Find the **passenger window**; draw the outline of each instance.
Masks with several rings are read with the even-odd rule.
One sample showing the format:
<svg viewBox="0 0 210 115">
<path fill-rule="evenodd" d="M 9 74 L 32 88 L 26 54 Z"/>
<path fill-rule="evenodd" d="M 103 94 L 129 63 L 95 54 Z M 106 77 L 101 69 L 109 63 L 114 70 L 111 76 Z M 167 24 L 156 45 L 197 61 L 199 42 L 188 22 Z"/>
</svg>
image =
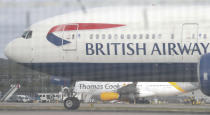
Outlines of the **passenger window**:
<svg viewBox="0 0 210 115">
<path fill-rule="evenodd" d="M 114 36 L 114 39 L 117 39 L 118 37 L 118 35 L 116 33 Z"/>
<path fill-rule="evenodd" d="M 112 37 L 112 35 L 110 33 L 108 36 L 108 39 L 111 39 Z"/>
<path fill-rule="evenodd" d="M 141 34 L 139 34 L 139 39 L 142 39 L 143 37 L 143 35 Z"/>
<path fill-rule="evenodd" d="M 146 34 L 146 39 L 149 39 L 149 34 Z"/>
<path fill-rule="evenodd" d="M 193 40 L 195 38 L 195 34 L 193 34 L 192 37 Z"/>
<path fill-rule="evenodd" d="M 99 39 L 99 34 L 96 34 L 96 39 Z"/>
<path fill-rule="evenodd" d="M 152 39 L 155 39 L 155 34 L 152 34 Z"/>
<path fill-rule="evenodd" d="M 133 39 L 136 39 L 137 38 L 136 34 L 133 34 Z"/>
<path fill-rule="evenodd" d="M 120 38 L 123 39 L 124 39 L 124 34 L 121 34 Z"/>
<path fill-rule="evenodd" d="M 205 40 L 207 38 L 207 34 L 204 34 L 203 37 Z"/>
<path fill-rule="evenodd" d="M 161 39 L 162 35 L 163 34 L 158 34 L 158 38 Z"/>
<path fill-rule="evenodd" d="M 127 39 L 130 39 L 130 34 L 127 34 Z"/>
<path fill-rule="evenodd" d="M 102 39 L 105 39 L 105 34 L 102 34 Z"/>
<path fill-rule="evenodd" d="M 90 34 L 90 39 L 93 39 L 93 34 Z"/>
<path fill-rule="evenodd" d="M 171 39 L 174 39 L 174 34 L 171 34 Z"/>
</svg>

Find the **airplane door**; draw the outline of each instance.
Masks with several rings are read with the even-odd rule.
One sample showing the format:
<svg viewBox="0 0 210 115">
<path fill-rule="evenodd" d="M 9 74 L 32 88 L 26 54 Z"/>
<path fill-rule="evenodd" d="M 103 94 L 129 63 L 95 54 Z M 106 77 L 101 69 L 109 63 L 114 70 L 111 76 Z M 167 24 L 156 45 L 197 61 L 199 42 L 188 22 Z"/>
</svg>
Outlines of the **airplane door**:
<svg viewBox="0 0 210 115">
<path fill-rule="evenodd" d="M 182 43 L 192 42 L 196 43 L 194 42 L 198 42 L 198 24 L 196 23 L 184 23 L 182 26 Z"/>
<path fill-rule="evenodd" d="M 68 24 L 63 28 L 63 32 L 62 39 L 63 37 L 62 42 L 62 47 L 64 51 L 73 51 L 77 50 L 77 39 L 78 35 L 77 37 L 78 31 L 78 24 Z"/>
</svg>

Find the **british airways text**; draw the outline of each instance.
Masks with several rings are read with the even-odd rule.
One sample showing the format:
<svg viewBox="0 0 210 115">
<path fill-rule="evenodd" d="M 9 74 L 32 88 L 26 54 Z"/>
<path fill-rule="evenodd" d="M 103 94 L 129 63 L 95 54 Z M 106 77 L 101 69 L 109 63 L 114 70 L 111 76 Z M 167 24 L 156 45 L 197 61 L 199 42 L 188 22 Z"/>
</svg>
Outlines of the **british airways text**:
<svg viewBox="0 0 210 115">
<path fill-rule="evenodd" d="M 149 44 L 149 45 L 146 43 L 86 43 L 86 55 L 200 55 L 204 54 L 208 52 L 209 43 L 157 43 Z"/>
</svg>

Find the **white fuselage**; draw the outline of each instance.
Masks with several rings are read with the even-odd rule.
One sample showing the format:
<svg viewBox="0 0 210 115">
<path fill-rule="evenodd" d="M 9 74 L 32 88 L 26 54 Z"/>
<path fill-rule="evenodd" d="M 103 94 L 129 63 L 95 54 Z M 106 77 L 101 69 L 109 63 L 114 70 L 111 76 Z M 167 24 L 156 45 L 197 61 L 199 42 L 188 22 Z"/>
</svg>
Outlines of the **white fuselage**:
<svg viewBox="0 0 210 115">
<path fill-rule="evenodd" d="M 135 6 L 137 7 L 97 8 L 90 10 L 86 15 L 80 12 L 76 12 L 69 14 L 59 16 L 45 20 L 31 26 L 29 30 L 33 31 L 32 37 L 29 39 L 18 38 L 8 45 L 5 52 L 9 58 L 21 63 L 58 63 L 62 62 L 83 63 L 197 63 L 201 55 L 210 52 L 209 37 L 210 24 L 208 23 L 210 19 L 208 12 L 209 8 L 205 7 L 194 7 L 184 8 L 174 7 L 168 8 L 154 7 L 144 8 Z M 49 42 L 46 37 L 50 30 L 57 25 L 63 25 L 59 31 L 52 32 L 54 35 L 70 42 L 69 44 L 63 44 L 63 41 L 59 41 L 62 45 L 57 46 Z M 78 23 L 89 24 L 95 23 L 104 24 L 121 24 L 125 26 L 101 29 L 83 29 L 81 30 Z M 77 29 L 67 31 L 64 26 L 74 26 L 77 25 Z"/>
<path fill-rule="evenodd" d="M 47 19 L 34 24 L 26 30 L 25 34 L 20 38 L 18 38 L 9 43 L 5 50 L 6 56 L 10 59 L 42 72 L 55 76 L 61 76 L 68 77 L 72 80 L 109 81 L 184 81 L 193 82 L 197 81 L 197 66 L 201 56 L 210 52 L 209 39 L 210 24 L 209 22 L 210 18 L 209 13 L 210 8 L 197 6 L 193 7 L 161 7 L 157 6 L 147 7 L 142 7 L 136 6 L 134 7 L 123 6 L 119 7 L 113 7 L 97 8 L 91 9 L 85 14 L 79 11 Z"/>
</svg>

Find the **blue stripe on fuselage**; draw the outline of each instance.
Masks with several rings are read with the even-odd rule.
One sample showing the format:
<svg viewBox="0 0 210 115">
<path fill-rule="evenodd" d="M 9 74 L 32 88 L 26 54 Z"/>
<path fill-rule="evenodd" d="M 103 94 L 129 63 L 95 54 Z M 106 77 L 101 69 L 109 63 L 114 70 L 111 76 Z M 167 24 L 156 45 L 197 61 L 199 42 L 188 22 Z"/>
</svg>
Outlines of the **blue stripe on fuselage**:
<svg viewBox="0 0 210 115">
<path fill-rule="evenodd" d="M 59 46 L 67 44 L 72 42 L 68 41 L 56 36 L 52 33 L 51 33 L 47 35 L 47 40 L 54 44 L 54 45 Z"/>
</svg>

